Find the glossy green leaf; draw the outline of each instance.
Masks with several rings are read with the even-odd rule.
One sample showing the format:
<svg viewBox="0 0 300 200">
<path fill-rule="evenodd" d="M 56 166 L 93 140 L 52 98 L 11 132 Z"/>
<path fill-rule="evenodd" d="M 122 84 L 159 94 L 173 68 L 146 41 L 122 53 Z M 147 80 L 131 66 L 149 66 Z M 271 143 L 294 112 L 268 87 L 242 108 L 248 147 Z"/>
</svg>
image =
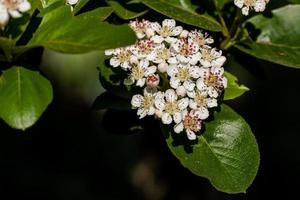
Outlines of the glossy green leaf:
<svg viewBox="0 0 300 200">
<path fill-rule="evenodd" d="M 149 11 L 147 10 L 146 10 L 142 12 L 137 12 L 131 11 L 125 8 L 119 3 L 116 1 L 107 1 L 107 2 L 113 9 L 116 15 L 123 19 L 127 20 L 131 19 L 136 18 L 143 15 Z"/>
<path fill-rule="evenodd" d="M 27 128 L 33 125 L 39 118 L 45 110 L 52 100 L 52 87 L 49 81 L 37 72 L 26 69 L 22 67 L 13 67 L 3 72 L 3 73 L 0 77 L 0 117 L 8 124 L 13 128 L 25 130 Z"/>
<path fill-rule="evenodd" d="M 229 107 L 225 105 L 221 105 L 221 111 L 214 114 L 214 119 L 205 123 L 205 132 L 198 137 L 198 141 L 194 144 L 187 140 L 184 133 L 178 134 L 165 132 L 166 134 L 168 146 L 173 154 L 179 159 L 182 165 L 198 176 L 207 177 L 214 187 L 220 191 L 228 193 L 238 193 L 245 192 L 256 176 L 259 164 L 259 150 L 254 136 L 249 126 L 242 117 Z"/>
<path fill-rule="evenodd" d="M 162 0 L 142 0 L 143 3 L 149 7 L 162 14 L 172 18 L 179 21 L 187 24 L 196 26 L 207 30 L 214 31 L 221 31 L 222 29 L 221 25 L 213 18 L 207 15 L 201 15 L 177 3 L 174 3 L 174 1 Z"/>
<path fill-rule="evenodd" d="M 63 6 L 53 11 L 45 16 L 40 26 L 27 45 L 36 47 L 41 46 L 60 52 L 67 53 L 82 53 L 97 50 L 102 50 L 124 46 L 134 43 L 136 39 L 135 35 L 128 25 L 113 25 L 100 21 L 107 17 L 107 13 L 103 13 L 101 9 L 97 9 L 96 11 L 89 12 L 76 16 L 73 15 L 69 6 Z"/>
<path fill-rule="evenodd" d="M 2 37 L 0 37 L 0 55 L 1 53 L 3 54 L 2 61 L 11 61 L 12 59 L 12 53 L 14 45 L 14 41 L 11 39 L 6 38 Z"/>
<path fill-rule="evenodd" d="M 77 4 L 75 6 L 73 11 L 75 14 L 79 12 L 81 8 L 82 9 L 89 1 L 90 0 L 79 0 Z"/>
<path fill-rule="evenodd" d="M 290 67 L 296 68 L 300 68 L 300 25 L 299 27 L 300 19 L 300 5 L 290 5 L 277 9 L 272 12 L 273 16 L 271 17 L 267 17 L 260 15 L 254 17 L 247 21 L 255 26 L 255 29 L 260 30 L 260 33 L 255 42 L 249 39 L 235 45 L 240 50 L 255 57 L 279 64 Z"/>
<path fill-rule="evenodd" d="M 224 96 L 224 100 L 229 100 L 234 99 L 242 95 L 250 89 L 243 85 L 240 85 L 236 82 L 238 81 L 237 77 L 236 77 L 228 72 L 225 72 L 225 77 L 226 77 L 228 82 L 227 84 L 227 88 L 225 90 Z"/>
<path fill-rule="evenodd" d="M 106 109 L 123 110 L 131 110 L 132 108 L 131 104 L 129 99 L 125 99 L 118 96 L 114 95 L 109 92 L 105 92 L 96 98 L 96 99 L 93 104 L 93 109 L 98 110 Z"/>
</svg>

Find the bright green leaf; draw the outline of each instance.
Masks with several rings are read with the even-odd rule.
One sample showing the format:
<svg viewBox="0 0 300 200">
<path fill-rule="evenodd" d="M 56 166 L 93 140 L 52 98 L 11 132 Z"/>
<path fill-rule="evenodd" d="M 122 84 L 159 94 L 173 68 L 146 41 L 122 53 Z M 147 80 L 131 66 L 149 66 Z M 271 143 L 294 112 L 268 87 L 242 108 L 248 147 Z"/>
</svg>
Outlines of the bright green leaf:
<svg viewBox="0 0 300 200">
<path fill-rule="evenodd" d="M 289 5 L 275 10 L 274 9 L 272 17 L 267 17 L 260 15 L 254 17 L 247 21 L 248 22 L 253 24 L 256 29 L 260 30 L 260 33 L 255 42 L 249 39 L 235 45 L 240 50 L 255 57 L 279 64 L 290 67 L 296 68 L 300 68 L 300 25 L 299 27 L 300 19 L 300 5 Z"/>
<path fill-rule="evenodd" d="M 52 100 L 52 87 L 49 81 L 42 76 L 37 72 L 26 69 L 22 67 L 13 67 L 3 72 L 3 73 L 0 77 L 0 117 L 8 124 L 13 128 L 25 130 L 27 128 L 33 125 L 39 118 L 45 110 Z"/>
<path fill-rule="evenodd" d="M 227 87 L 225 90 L 224 96 L 224 100 L 229 100 L 234 99 L 242 95 L 247 91 L 250 89 L 243 85 L 240 85 L 236 82 L 238 81 L 237 77 L 236 77 L 228 72 L 225 72 L 225 76 L 227 79 L 228 80 Z"/>
<path fill-rule="evenodd" d="M 213 18 L 207 15 L 201 15 L 188 9 L 182 5 L 178 5 L 178 3 L 174 3 L 173 1 L 163 0 L 142 0 L 143 3 L 149 7 L 162 14 L 172 18 L 179 21 L 187 24 L 196 26 L 207 30 L 214 31 L 221 31 L 222 29 L 221 25 Z"/>
<path fill-rule="evenodd" d="M 125 8 L 119 3 L 116 1 L 107 1 L 107 2 L 113 9 L 116 15 L 117 15 L 121 18 L 127 20 L 131 19 L 136 18 L 143 15 L 149 11 L 147 10 L 146 10 L 142 12 L 137 12 L 131 11 Z"/>
<path fill-rule="evenodd" d="M 208 178 L 212 184 L 220 191 L 228 193 L 238 193 L 245 192 L 256 176 L 259 164 L 259 150 L 254 136 L 249 126 L 242 117 L 229 107 L 225 105 L 221 105 L 221 111 L 214 114 L 214 119 L 205 123 L 205 130 L 203 134 L 198 137 L 198 141 L 194 144 L 187 140 L 184 133 L 179 134 L 165 132 L 168 146 L 173 154 L 180 160 L 181 164 L 197 175 Z"/>
<path fill-rule="evenodd" d="M 101 22 L 102 17 L 107 17 L 107 13 L 103 13 L 101 9 L 97 9 L 96 11 L 89 12 L 76 16 L 73 15 L 69 6 L 63 6 L 53 11 L 45 16 L 40 26 L 27 45 L 34 47 L 41 46 L 60 52 L 67 53 L 82 53 L 97 50 L 102 50 L 124 46 L 135 43 L 135 35 L 128 25 L 112 25 L 105 22 Z"/>
</svg>

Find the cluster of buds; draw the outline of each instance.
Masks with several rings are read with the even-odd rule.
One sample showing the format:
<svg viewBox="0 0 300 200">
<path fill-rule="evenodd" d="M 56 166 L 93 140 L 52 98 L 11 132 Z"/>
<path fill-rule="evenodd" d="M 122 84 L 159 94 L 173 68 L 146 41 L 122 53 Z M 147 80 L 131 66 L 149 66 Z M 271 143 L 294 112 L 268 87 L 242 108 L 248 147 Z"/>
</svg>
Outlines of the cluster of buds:
<svg viewBox="0 0 300 200">
<path fill-rule="evenodd" d="M 20 18 L 22 15 L 22 13 L 26 12 L 31 9 L 31 4 L 26 0 L 0 0 L 0 27 L 2 27 L 6 26 L 9 21 L 10 17 L 15 18 Z"/>
<path fill-rule="evenodd" d="M 265 10 L 266 6 L 269 1 L 270 0 L 234 0 L 234 4 L 238 7 L 242 9 L 242 13 L 243 15 L 247 15 L 249 14 L 249 10 L 253 9 L 257 12 L 263 12 Z"/>
<path fill-rule="evenodd" d="M 226 60 L 221 51 L 210 46 L 214 41 L 209 35 L 198 30 L 189 31 L 185 30 L 180 26 L 176 26 L 175 20 L 171 19 L 165 19 L 161 24 L 144 20 L 140 21 L 136 20 L 129 23 L 130 27 L 134 30 L 138 39 L 135 45 L 116 49 L 106 50 L 105 54 L 110 57 L 110 65 L 113 67 L 121 67 L 129 76 L 124 80 L 124 84 L 137 86 L 142 88 L 142 94 L 137 94 L 132 97 L 131 103 L 134 109 L 137 109 L 137 114 L 139 118 L 143 118 L 148 115 L 154 115 L 161 120 L 163 124 L 173 124 L 174 132 L 178 133 L 185 132 L 190 140 L 194 140 L 201 129 L 204 120 L 208 118 L 210 113 L 209 109 L 218 106 L 218 99 L 227 85 L 227 80 L 224 76 L 224 70 L 222 66 Z"/>
</svg>

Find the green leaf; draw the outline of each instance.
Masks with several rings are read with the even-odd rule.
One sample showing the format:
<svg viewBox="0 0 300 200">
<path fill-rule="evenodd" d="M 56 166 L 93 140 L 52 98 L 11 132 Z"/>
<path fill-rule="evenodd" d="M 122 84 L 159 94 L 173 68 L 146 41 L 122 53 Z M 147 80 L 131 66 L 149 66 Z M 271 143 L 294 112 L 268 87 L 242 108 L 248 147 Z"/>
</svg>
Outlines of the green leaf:
<svg viewBox="0 0 300 200">
<path fill-rule="evenodd" d="M 256 176 L 259 164 L 259 150 L 254 135 L 253 135 L 249 126 L 242 117 L 229 107 L 223 104 L 220 112 L 216 112 L 212 121 L 205 123 L 205 130 L 203 134 L 199 136 L 196 144 L 189 144 L 184 133 L 178 134 L 165 132 L 168 146 L 173 154 L 180 160 L 181 164 L 197 175 L 207 178 L 217 190 L 228 193 L 238 193 L 245 192 Z"/>
<path fill-rule="evenodd" d="M 136 38 L 135 35 L 128 25 L 113 25 L 100 21 L 107 17 L 108 12 L 102 12 L 102 8 L 76 16 L 73 15 L 69 6 L 63 6 L 53 11 L 45 16 L 40 26 L 29 42 L 28 45 L 32 47 L 44 46 L 45 47 L 59 52 L 68 53 L 82 53 L 97 50 L 103 50 L 133 44 Z"/>
<path fill-rule="evenodd" d="M 119 3 L 115 1 L 107 1 L 107 2 L 113 9 L 116 15 L 123 19 L 127 20 L 131 19 L 136 18 L 143 15 L 149 11 L 147 10 L 141 12 L 137 12 L 131 11 L 125 8 Z"/>
<path fill-rule="evenodd" d="M 224 96 L 224 100 L 229 100 L 234 99 L 242 95 L 250 89 L 243 85 L 240 85 L 236 82 L 238 81 L 237 77 L 236 77 L 228 72 L 225 72 L 225 76 L 227 79 L 228 80 L 227 87 L 225 90 Z"/>
<path fill-rule="evenodd" d="M 74 8 L 73 13 L 75 13 L 75 14 L 79 12 L 81 8 L 82 9 L 89 1 L 90 0 L 79 0 L 77 4 L 76 4 Z"/>
<path fill-rule="evenodd" d="M 3 61 L 10 61 L 8 62 L 12 61 L 13 57 L 12 58 L 12 53 L 14 45 L 14 41 L 11 39 L 6 38 L 2 37 L 0 37 L 0 53 L 3 53 L 4 55 Z"/>
<path fill-rule="evenodd" d="M 279 64 L 290 67 L 296 68 L 300 68 L 300 25 L 299 27 L 300 19 L 300 5 L 290 5 L 274 10 L 272 17 L 267 17 L 260 15 L 254 17 L 247 21 L 248 22 L 253 24 L 256 29 L 260 30 L 260 33 L 255 42 L 249 39 L 235 45 L 240 50 L 255 57 Z"/>
<path fill-rule="evenodd" d="M 45 110 L 52 100 L 52 87 L 49 81 L 39 74 L 38 72 L 29 70 L 22 67 L 13 67 L 3 72 L 3 73 L 0 77 L 0 117 L 8 124 L 13 128 L 25 130 L 34 124 L 39 118 Z"/>
<path fill-rule="evenodd" d="M 222 29 L 221 25 L 213 18 L 207 15 L 201 15 L 196 13 L 177 3 L 174 3 L 174 1 L 164 0 L 142 0 L 143 3 L 154 10 L 162 14 L 167 16 L 184 23 L 202 28 L 207 30 L 214 31 L 221 31 Z"/>
<path fill-rule="evenodd" d="M 96 110 L 108 109 L 121 110 L 131 110 L 132 108 L 131 104 L 129 99 L 125 99 L 118 96 L 112 94 L 108 92 L 105 92 L 96 98 L 92 107 Z"/>
</svg>

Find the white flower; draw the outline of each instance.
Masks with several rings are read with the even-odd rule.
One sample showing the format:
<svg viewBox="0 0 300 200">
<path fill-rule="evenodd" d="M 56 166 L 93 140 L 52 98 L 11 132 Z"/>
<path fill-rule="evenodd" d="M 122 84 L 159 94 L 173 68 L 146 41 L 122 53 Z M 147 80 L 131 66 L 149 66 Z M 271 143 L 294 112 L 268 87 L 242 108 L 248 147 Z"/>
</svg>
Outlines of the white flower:
<svg viewBox="0 0 300 200">
<path fill-rule="evenodd" d="M 180 35 L 183 29 L 181 26 L 176 26 L 176 24 L 175 20 L 171 19 L 165 19 L 162 23 L 162 27 L 160 24 L 156 23 L 152 23 L 152 28 L 156 31 L 158 35 L 155 35 L 151 38 L 153 39 L 155 43 L 161 43 L 164 41 L 169 42 L 167 43 L 172 43 L 177 40 L 173 37 Z"/>
<path fill-rule="evenodd" d="M 145 89 L 144 91 L 144 96 L 143 96 L 139 94 L 133 96 L 131 102 L 133 108 L 138 108 L 137 113 L 140 119 L 145 117 L 147 115 L 154 115 L 156 111 L 155 106 L 154 104 L 156 95 L 160 95 L 161 92 L 157 93 L 148 93 Z"/>
<path fill-rule="evenodd" d="M 175 133 L 179 133 L 185 130 L 186 133 L 189 140 L 194 140 L 197 138 L 196 133 L 200 131 L 202 126 L 202 122 L 199 116 L 199 110 L 191 110 L 189 113 L 186 109 L 183 113 L 182 111 L 182 118 L 183 120 L 179 123 L 177 123 L 174 127 L 174 131 Z"/>
<path fill-rule="evenodd" d="M 218 51 L 214 48 L 209 48 L 205 47 L 207 48 L 201 48 L 201 57 L 200 62 L 203 67 L 220 67 L 225 63 L 226 59 L 226 57 L 224 56 L 222 56 L 222 50 Z"/>
<path fill-rule="evenodd" d="M 10 16 L 13 18 L 18 18 L 22 16 L 22 12 L 23 13 L 31 9 L 31 4 L 26 0 L 0 0 L 0 27 L 3 26 L 4 26 L 8 23 Z"/>
<path fill-rule="evenodd" d="M 195 89 L 197 90 L 191 91 L 193 92 L 188 92 L 188 96 L 191 98 L 189 103 L 189 107 L 192 109 L 197 109 L 199 114 L 199 118 L 202 120 L 204 120 L 209 117 L 209 112 L 208 108 L 217 107 L 217 99 L 209 97 L 207 91 L 203 90 L 202 91 Z"/>
<path fill-rule="evenodd" d="M 203 91 L 207 91 L 207 93 L 210 97 L 215 98 L 217 98 L 224 89 L 225 88 L 227 87 L 227 80 L 225 76 L 224 78 L 224 68 L 220 67 L 205 68 L 201 67 L 203 68 L 200 68 L 200 78 L 197 80 L 196 85 L 198 90 Z"/>
<path fill-rule="evenodd" d="M 200 74 L 199 67 L 195 66 L 191 66 L 188 64 L 180 64 L 178 65 L 172 65 L 168 68 L 167 72 L 170 77 L 170 86 L 175 89 L 176 89 L 180 86 L 183 86 L 187 91 L 191 91 L 194 89 L 195 85 L 195 83 L 193 79 L 196 79 L 200 77 Z M 184 91 L 180 92 L 183 93 L 183 92 Z"/>
<path fill-rule="evenodd" d="M 156 108 L 162 112 L 161 115 L 162 122 L 165 124 L 171 124 L 174 119 L 175 124 L 176 123 L 180 123 L 182 120 L 182 111 L 185 110 L 188 106 L 188 102 L 189 104 L 188 98 L 183 98 L 179 100 L 178 101 L 178 97 L 173 89 L 169 89 L 164 93 L 164 98 L 158 96 L 155 100 L 155 104 Z"/>
<path fill-rule="evenodd" d="M 171 53 L 169 48 L 168 48 L 163 44 L 156 46 L 147 58 L 151 61 L 155 63 L 156 64 L 158 64 L 158 68 L 162 73 L 166 72 L 167 69 L 169 65 L 168 63 L 171 56 Z"/>
<path fill-rule="evenodd" d="M 152 51 L 156 48 L 156 46 L 153 40 L 149 39 L 145 39 L 147 40 L 140 40 L 136 45 L 135 44 L 131 50 L 136 57 L 140 59 L 144 59 L 145 58 L 149 60 L 151 60 L 153 59 L 153 55 Z"/>
<path fill-rule="evenodd" d="M 266 6 L 266 4 L 270 1 L 268 0 L 234 0 L 234 4 L 238 7 L 242 9 L 242 14 L 244 15 L 248 15 L 250 9 L 254 9 L 257 12 L 263 12 L 265 10 Z"/>
<path fill-rule="evenodd" d="M 132 64 L 132 67 L 130 73 L 129 78 L 125 80 L 125 84 L 130 85 L 136 83 L 136 86 L 142 87 L 145 85 L 147 77 L 154 74 L 156 71 L 157 67 L 155 66 L 149 66 L 149 61 L 144 59 Z"/>
<path fill-rule="evenodd" d="M 77 4 L 78 0 L 67 0 L 67 4 L 72 5 L 72 6 L 76 4 Z"/>
<path fill-rule="evenodd" d="M 143 19 L 142 21 L 134 20 L 136 21 L 130 21 L 129 25 L 134 31 L 135 32 L 138 39 L 148 38 L 152 37 L 155 33 L 151 26 L 151 23 L 148 21 Z"/>
<path fill-rule="evenodd" d="M 174 63 L 179 63 L 177 62 L 185 63 L 189 63 L 193 65 L 194 65 L 200 60 L 201 56 L 201 55 L 199 52 L 199 46 L 190 40 L 189 40 L 186 38 L 182 38 L 180 39 L 172 45 L 171 45 L 174 52 L 172 54 L 172 58 L 169 59 L 169 62 L 173 64 Z"/>
<path fill-rule="evenodd" d="M 109 56 L 113 55 L 113 56 L 110 60 L 110 65 L 114 67 L 116 67 L 120 66 L 125 70 L 127 70 L 131 68 L 131 62 L 136 62 L 137 60 L 135 56 L 133 54 L 131 50 L 131 47 L 127 47 L 123 48 L 119 48 L 112 50 L 107 50 L 105 51 L 105 55 Z"/>
<path fill-rule="evenodd" d="M 214 41 L 207 33 L 203 34 L 202 31 L 196 30 L 189 32 L 189 40 L 190 40 L 194 43 L 198 45 L 200 47 L 204 47 L 213 43 Z"/>
</svg>

